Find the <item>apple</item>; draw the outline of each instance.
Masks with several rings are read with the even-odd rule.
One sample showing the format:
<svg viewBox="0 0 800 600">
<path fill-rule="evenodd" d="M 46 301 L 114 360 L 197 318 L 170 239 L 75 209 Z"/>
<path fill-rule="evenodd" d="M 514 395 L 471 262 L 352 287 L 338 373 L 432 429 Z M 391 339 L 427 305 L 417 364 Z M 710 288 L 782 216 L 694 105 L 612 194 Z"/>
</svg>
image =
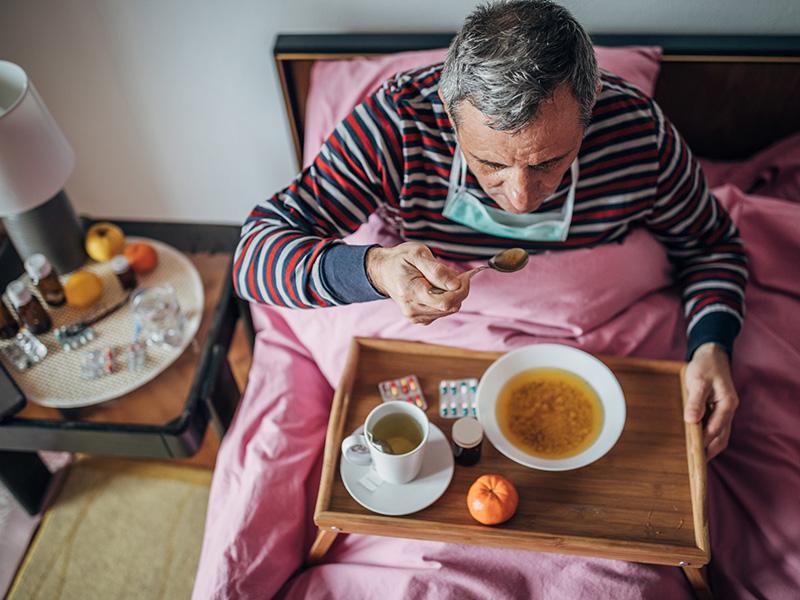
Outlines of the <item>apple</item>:
<svg viewBox="0 0 800 600">
<path fill-rule="evenodd" d="M 125 237 L 123 231 L 117 226 L 111 223 L 106 222 L 102 222 L 91 225 L 87 233 L 85 240 L 85 248 L 88 255 L 94 260 L 98 262 L 104 262 L 109 260 L 114 256 L 123 252 L 125 241 Z"/>
</svg>

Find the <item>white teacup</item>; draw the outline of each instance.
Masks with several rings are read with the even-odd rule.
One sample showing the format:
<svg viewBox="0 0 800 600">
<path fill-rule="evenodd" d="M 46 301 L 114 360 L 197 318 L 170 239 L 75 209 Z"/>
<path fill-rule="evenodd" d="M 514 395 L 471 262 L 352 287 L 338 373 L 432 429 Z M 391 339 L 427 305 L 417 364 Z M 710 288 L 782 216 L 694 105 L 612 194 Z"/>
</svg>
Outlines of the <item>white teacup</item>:
<svg viewBox="0 0 800 600">
<path fill-rule="evenodd" d="M 342 441 L 341 450 L 345 459 L 352 464 L 365 465 L 372 463 L 379 477 L 388 483 L 401 484 L 411 481 L 418 475 L 422 465 L 425 447 L 429 436 L 429 421 L 424 411 L 412 404 L 399 401 L 393 401 L 378 405 L 368 415 L 363 427 Z M 422 430 L 422 440 L 414 449 L 404 454 L 392 454 L 386 453 L 373 443 L 371 434 L 374 426 L 382 417 L 395 413 L 403 413 L 412 417 Z"/>
</svg>

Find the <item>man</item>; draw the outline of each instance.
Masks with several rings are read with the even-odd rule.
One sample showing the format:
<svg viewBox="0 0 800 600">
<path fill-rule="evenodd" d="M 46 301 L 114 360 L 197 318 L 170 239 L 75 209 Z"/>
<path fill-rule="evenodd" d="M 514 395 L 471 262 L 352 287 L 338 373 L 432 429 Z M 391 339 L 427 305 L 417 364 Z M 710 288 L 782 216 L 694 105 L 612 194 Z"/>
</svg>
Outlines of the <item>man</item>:
<svg viewBox="0 0 800 600">
<path fill-rule="evenodd" d="M 308 308 L 392 298 L 411 321 L 424 325 L 456 312 L 469 293 L 469 279 L 443 262 L 487 258 L 504 248 L 521 247 L 531 253 L 586 247 L 620 240 L 634 227 L 646 227 L 667 249 L 682 288 L 689 339 L 685 420 L 698 423 L 709 406 L 704 438 L 709 459 L 725 449 L 738 399 L 731 379 L 729 357 L 741 324 L 747 271 L 743 248 L 731 219 L 708 191 L 703 175 L 687 147 L 653 100 L 614 75 L 598 71 L 589 37 L 565 9 L 545 0 L 519 0 L 479 7 L 469 16 L 451 46 L 444 64 L 396 76 L 358 106 L 330 137 L 314 162 L 287 188 L 253 210 L 245 224 L 235 259 L 235 282 L 239 295 L 253 301 Z M 356 230 L 375 211 L 407 242 L 391 248 L 345 245 L 340 238 Z M 446 293 L 430 293 L 434 286 Z"/>
</svg>

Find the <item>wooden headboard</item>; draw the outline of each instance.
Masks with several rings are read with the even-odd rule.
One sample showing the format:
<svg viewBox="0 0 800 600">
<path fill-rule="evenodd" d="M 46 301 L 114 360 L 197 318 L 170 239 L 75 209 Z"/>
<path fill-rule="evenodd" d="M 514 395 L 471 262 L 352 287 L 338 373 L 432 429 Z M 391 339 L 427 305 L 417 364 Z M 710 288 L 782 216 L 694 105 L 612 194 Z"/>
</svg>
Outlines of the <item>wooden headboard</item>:
<svg viewBox="0 0 800 600">
<path fill-rule="evenodd" d="M 720 159 L 742 159 L 782 138 L 800 131 L 800 36 L 594 35 L 594 44 L 606 46 L 647 45 L 663 47 L 664 52 L 661 69 L 655 92 L 655 99 L 684 136 L 692 149 L 698 156 Z M 315 61 L 375 56 L 396 52 L 447 47 L 452 37 L 451 33 L 427 34 L 345 34 L 279 35 L 274 46 L 274 53 L 294 143 L 298 167 L 301 163 L 307 92 L 311 67 Z"/>
</svg>

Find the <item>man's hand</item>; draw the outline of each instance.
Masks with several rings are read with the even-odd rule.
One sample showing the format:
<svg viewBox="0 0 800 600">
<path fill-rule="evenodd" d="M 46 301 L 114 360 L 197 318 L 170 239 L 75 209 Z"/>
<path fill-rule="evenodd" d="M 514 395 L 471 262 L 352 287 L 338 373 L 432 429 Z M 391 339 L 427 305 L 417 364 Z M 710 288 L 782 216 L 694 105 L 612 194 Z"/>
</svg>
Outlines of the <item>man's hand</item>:
<svg viewBox="0 0 800 600">
<path fill-rule="evenodd" d="M 458 272 L 438 261 L 424 244 L 413 242 L 407 242 L 391 248 L 374 247 L 367 252 L 366 259 L 367 275 L 374 287 L 381 293 L 393 299 L 400 307 L 404 315 L 413 323 L 427 325 L 439 318 L 457 312 L 469 292 L 469 277 L 460 277 Z M 430 294 L 431 287 L 443 289 L 446 293 L 438 294 Z"/>
<path fill-rule="evenodd" d="M 684 420 L 693 424 L 701 421 L 708 406 L 709 414 L 704 433 L 704 443 L 708 460 L 712 459 L 726 448 L 730 436 L 733 417 L 739 403 L 738 396 L 734 387 L 730 371 L 729 357 L 726 352 L 720 345 L 713 343 L 706 343 L 697 348 L 686 370 L 685 381 L 688 397 L 684 412 Z"/>
</svg>

